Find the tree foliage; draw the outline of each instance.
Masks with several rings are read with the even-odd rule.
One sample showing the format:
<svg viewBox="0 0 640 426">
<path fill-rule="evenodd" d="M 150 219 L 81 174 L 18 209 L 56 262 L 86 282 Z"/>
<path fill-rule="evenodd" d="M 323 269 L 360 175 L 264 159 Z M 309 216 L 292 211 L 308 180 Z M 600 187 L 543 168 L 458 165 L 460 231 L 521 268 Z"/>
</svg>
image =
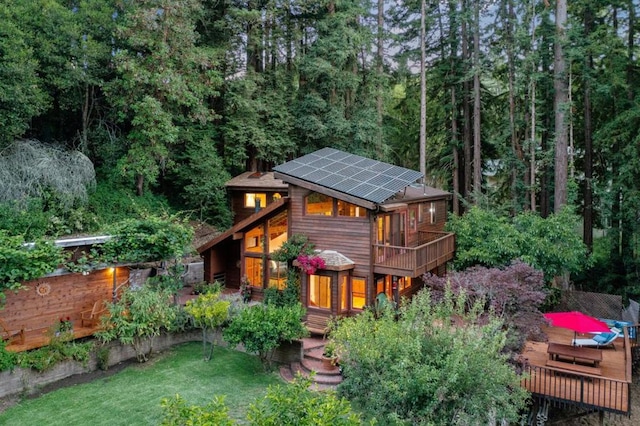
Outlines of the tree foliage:
<svg viewBox="0 0 640 426">
<path fill-rule="evenodd" d="M 271 304 L 251 306 L 240 311 L 238 315 L 234 317 L 229 325 L 223 332 L 224 339 L 232 346 L 242 344 L 248 352 L 257 354 L 265 367 L 270 369 L 274 350 L 282 343 L 305 337 L 309 333 L 302 321 L 306 310 L 299 304 L 288 306 L 278 306 Z"/>
<path fill-rule="evenodd" d="M 507 337 L 500 320 L 482 315 L 482 303 L 475 303 L 471 310 L 467 310 L 467 299 L 463 291 L 458 297 L 447 291 L 440 303 L 433 303 L 428 290 L 423 290 L 401 308 L 397 315 L 389 310 L 378 319 L 370 312 L 341 320 L 332 335 L 338 345 L 344 378 L 338 392 L 364 411 L 386 424 L 427 424 L 440 425 L 488 423 L 491 419 L 515 422 L 525 405 L 527 397 L 526 391 L 519 386 L 520 379 L 508 363 L 506 355 L 501 354 Z"/>
<path fill-rule="evenodd" d="M 55 204 L 64 210 L 87 203 L 88 193 L 95 185 L 95 174 L 92 162 L 83 153 L 76 151 L 68 151 L 56 146 L 47 145 L 35 140 L 22 140 L 14 142 L 0 152 L 0 181 L 4 182 L 0 189 L 0 203 L 14 202 L 19 203 L 26 203 L 31 199 L 46 199 L 48 194 L 52 194 L 50 202 Z"/>
<path fill-rule="evenodd" d="M 113 263 L 135 263 L 179 259 L 188 251 L 193 235 L 193 229 L 181 223 L 157 217 L 149 217 L 145 219 L 129 219 L 113 225 L 109 230 L 112 237 L 101 246 L 102 258 Z"/>
<path fill-rule="evenodd" d="M 566 271 L 573 273 L 579 272 L 589 264 L 587 250 L 576 231 L 578 218 L 567 209 L 543 219 L 539 215 L 529 212 L 521 213 L 511 220 L 486 209 L 473 207 L 463 217 L 452 216 L 447 224 L 447 229 L 456 233 L 456 257 L 454 261 L 454 269 L 461 270 L 472 266 L 501 267 L 509 265 L 512 261 L 519 259 L 544 272 L 547 282 Z"/>
<path fill-rule="evenodd" d="M 185 306 L 185 311 L 194 318 L 195 325 L 202 328 L 203 338 L 203 356 L 206 361 L 210 360 L 213 352 L 215 341 L 215 336 L 210 337 L 210 342 L 208 352 L 207 349 L 207 336 L 214 332 L 219 332 L 222 326 L 229 319 L 229 309 L 231 302 L 224 300 L 220 300 L 221 288 L 219 287 L 200 295 L 196 299 L 188 300 Z"/>
<path fill-rule="evenodd" d="M 456 296 L 462 294 L 466 296 L 467 309 L 471 309 L 475 303 L 482 302 L 486 311 L 501 319 L 507 328 L 507 349 L 516 354 L 521 352 L 523 341 L 541 336 L 540 326 L 543 322 L 541 310 L 547 296 L 543 273 L 520 261 L 517 261 L 510 265 L 502 268 L 487 268 L 478 266 L 469 268 L 463 271 L 453 272 L 444 277 L 428 274 L 423 277 L 425 283 L 431 290 L 433 302 L 442 302 L 449 290 Z"/>
</svg>

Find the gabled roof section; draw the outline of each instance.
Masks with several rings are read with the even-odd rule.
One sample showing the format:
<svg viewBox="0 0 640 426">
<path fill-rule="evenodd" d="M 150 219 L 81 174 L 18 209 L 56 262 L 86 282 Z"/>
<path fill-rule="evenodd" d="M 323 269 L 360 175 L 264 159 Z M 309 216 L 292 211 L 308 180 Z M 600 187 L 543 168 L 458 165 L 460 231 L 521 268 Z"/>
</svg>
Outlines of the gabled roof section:
<svg viewBox="0 0 640 426">
<path fill-rule="evenodd" d="M 313 184 L 376 204 L 382 203 L 422 177 L 419 172 L 390 164 L 348 153 L 331 148 L 325 148 L 275 167 L 276 177 L 288 181 L 287 177 L 293 178 L 292 182 L 301 181 Z"/>
<path fill-rule="evenodd" d="M 231 179 L 225 183 L 226 187 L 231 189 L 256 190 L 272 190 L 285 191 L 288 189 L 288 185 L 279 179 L 275 179 L 273 172 L 250 172 L 245 172 Z"/>
<path fill-rule="evenodd" d="M 269 215 L 278 211 L 289 202 L 289 198 L 285 197 L 273 202 L 264 208 L 238 223 L 231 228 L 201 246 L 197 248 L 198 253 L 202 253 L 222 241 L 230 237 L 237 232 L 241 232 L 245 229 L 251 226 L 256 222 L 264 218 Z"/>
</svg>

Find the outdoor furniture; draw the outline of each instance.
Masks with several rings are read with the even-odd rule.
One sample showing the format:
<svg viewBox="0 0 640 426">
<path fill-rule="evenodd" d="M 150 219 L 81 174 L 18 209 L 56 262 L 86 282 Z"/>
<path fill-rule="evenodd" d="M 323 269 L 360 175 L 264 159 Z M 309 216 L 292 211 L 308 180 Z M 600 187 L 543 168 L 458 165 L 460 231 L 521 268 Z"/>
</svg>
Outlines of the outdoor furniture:
<svg viewBox="0 0 640 426">
<path fill-rule="evenodd" d="M 577 361 L 593 364 L 594 367 L 598 367 L 600 362 L 602 361 L 602 352 L 596 349 L 580 347 L 556 343 L 549 343 L 547 351 L 549 355 L 549 360 L 559 361 L 562 359 L 571 359 L 574 363 Z"/>
<path fill-rule="evenodd" d="M 84 327 L 86 322 L 90 327 L 94 327 L 99 324 L 99 320 L 103 313 L 107 311 L 106 307 L 104 305 L 104 301 L 100 300 L 95 302 L 91 310 L 81 311 L 81 326 Z"/>
<path fill-rule="evenodd" d="M 578 347 L 594 347 L 598 348 L 602 347 L 613 346 L 615 350 L 614 340 L 619 336 L 614 332 L 609 333 L 603 333 L 596 335 L 592 338 L 576 338 L 572 339 L 572 345 Z"/>
<path fill-rule="evenodd" d="M 551 360 L 547 360 L 546 366 L 553 370 L 557 372 L 565 373 L 569 372 L 585 374 L 594 375 L 598 376 L 602 375 L 602 371 L 600 367 L 595 367 L 587 366 L 580 364 L 576 364 L 559 361 Z"/>
</svg>

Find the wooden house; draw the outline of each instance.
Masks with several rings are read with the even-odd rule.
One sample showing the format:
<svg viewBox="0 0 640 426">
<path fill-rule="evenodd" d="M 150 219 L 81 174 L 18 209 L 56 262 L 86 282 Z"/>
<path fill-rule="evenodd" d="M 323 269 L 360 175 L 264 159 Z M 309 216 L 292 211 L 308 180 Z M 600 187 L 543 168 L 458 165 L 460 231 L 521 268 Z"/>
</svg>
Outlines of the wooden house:
<svg viewBox="0 0 640 426">
<path fill-rule="evenodd" d="M 287 194 L 272 200 L 249 216 L 241 216 L 232 228 L 197 249 L 204 259 L 205 281 L 223 281 L 227 287 L 239 287 L 242 276 L 246 277 L 252 287 L 252 295 L 259 300 L 264 289 L 270 287 L 284 288 L 288 265 L 271 260 L 270 256 L 290 235 L 301 234 L 306 236 L 324 260 L 325 267 L 310 274 L 301 274 L 301 301 L 307 309 L 310 328 L 321 330 L 331 316 L 352 315 L 371 305 L 383 294 L 391 301 L 399 302 L 402 297 L 411 295 L 424 286 L 421 277 L 426 271 L 441 275 L 446 272 L 448 262 L 453 258 L 455 246 L 454 234 L 444 232 L 450 193 L 415 183 L 423 177 L 419 172 L 329 148 L 323 149 L 275 167 L 273 191 L 264 189 L 265 193 Z M 234 196 L 239 200 L 245 199 L 239 190 Z M 280 187 L 279 180 L 287 184 L 287 190 Z"/>
<path fill-rule="evenodd" d="M 279 179 L 274 179 L 274 172 L 246 172 L 230 180 L 225 184 L 231 201 L 231 208 L 234 215 L 234 225 L 250 216 L 261 209 L 282 198 L 287 196 L 288 185 Z"/>
</svg>

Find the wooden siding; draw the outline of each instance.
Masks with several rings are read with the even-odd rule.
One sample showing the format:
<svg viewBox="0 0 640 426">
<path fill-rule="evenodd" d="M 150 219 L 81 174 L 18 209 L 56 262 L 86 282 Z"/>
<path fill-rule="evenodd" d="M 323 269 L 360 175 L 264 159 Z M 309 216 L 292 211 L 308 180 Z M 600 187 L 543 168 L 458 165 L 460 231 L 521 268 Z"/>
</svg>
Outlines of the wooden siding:
<svg viewBox="0 0 640 426">
<path fill-rule="evenodd" d="M 86 276 L 79 274 L 71 274 L 44 278 L 24 283 L 24 288 L 15 293 L 10 291 L 6 292 L 6 305 L 0 312 L 0 316 L 11 329 L 19 330 L 24 329 L 28 340 L 32 336 L 44 337 L 51 326 L 56 325 L 60 318 L 69 317 L 75 327 L 80 328 L 81 312 L 92 309 L 95 302 L 101 300 L 112 301 L 113 273 L 110 269 L 96 271 Z M 116 283 L 120 285 L 129 279 L 129 269 L 121 267 L 117 269 Z M 41 296 L 36 293 L 36 288 L 39 283 L 47 283 L 51 288 L 47 295 Z"/>
<path fill-rule="evenodd" d="M 356 263 L 352 275 L 364 277 L 371 283 L 371 244 L 372 226 L 370 222 L 369 214 L 365 217 L 342 217 L 308 216 L 304 215 L 304 197 L 311 191 L 291 185 L 290 190 L 289 221 L 291 234 L 302 234 L 307 236 L 317 249 L 324 250 L 336 250 Z"/>
</svg>

